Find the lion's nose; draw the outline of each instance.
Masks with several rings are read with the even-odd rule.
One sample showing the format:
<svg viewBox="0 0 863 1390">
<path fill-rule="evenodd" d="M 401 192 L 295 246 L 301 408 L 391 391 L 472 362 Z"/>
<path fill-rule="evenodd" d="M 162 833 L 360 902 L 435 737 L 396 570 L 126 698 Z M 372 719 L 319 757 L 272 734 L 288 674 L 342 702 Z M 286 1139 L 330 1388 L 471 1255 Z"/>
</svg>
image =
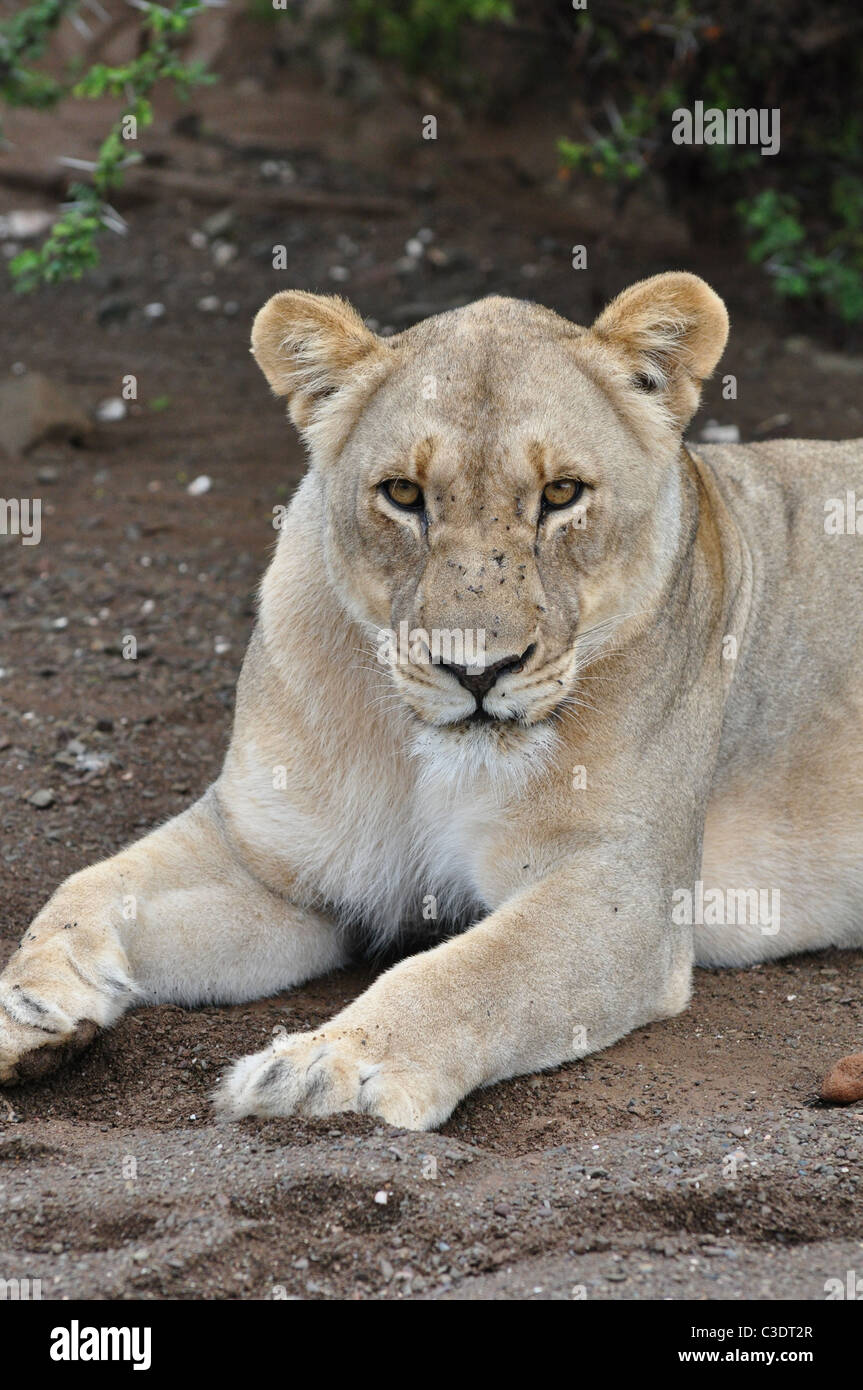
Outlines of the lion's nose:
<svg viewBox="0 0 863 1390">
<path fill-rule="evenodd" d="M 531 644 L 520 656 L 512 655 L 479 669 L 455 664 L 441 663 L 443 669 L 449 670 L 464 687 L 481 703 L 484 697 L 492 688 L 501 675 L 517 672 L 525 666 L 535 651 L 535 644 Z"/>
</svg>

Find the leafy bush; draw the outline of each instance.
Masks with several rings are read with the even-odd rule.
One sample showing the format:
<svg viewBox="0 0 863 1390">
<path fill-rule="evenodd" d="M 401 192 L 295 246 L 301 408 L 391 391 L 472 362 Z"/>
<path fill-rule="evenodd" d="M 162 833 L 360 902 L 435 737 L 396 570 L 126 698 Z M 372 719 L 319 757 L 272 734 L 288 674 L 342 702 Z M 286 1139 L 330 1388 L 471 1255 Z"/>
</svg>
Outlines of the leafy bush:
<svg viewBox="0 0 863 1390">
<path fill-rule="evenodd" d="M 693 193 L 702 207 L 735 209 L 749 260 L 765 269 L 780 297 L 814 302 L 848 324 L 863 323 L 863 139 L 855 105 L 863 74 L 863 49 L 856 39 L 859 21 L 846 7 L 807 0 L 754 0 L 742 10 L 733 0 L 714 0 L 709 12 L 699 4 L 678 0 L 667 10 L 621 3 L 604 8 L 599 23 L 587 11 L 574 19 L 574 29 L 588 106 L 601 102 L 606 118 L 600 131 L 588 126 L 583 140 L 562 139 L 557 146 L 562 166 L 618 183 L 623 193 L 650 170 L 662 178 L 671 197 L 685 209 Z M 692 149 L 672 144 L 670 114 L 678 108 L 692 109 L 696 100 L 720 111 L 779 108 L 783 143 L 778 155 L 765 157 L 752 147 L 714 144 Z"/>
<path fill-rule="evenodd" d="M 851 323 L 863 320 L 863 264 L 860 253 L 863 182 L 843 177 L 834 184 L 831 202 L 841 221 L 831 239 L 833 245 L 821 253 L 809 244 L 799 201 L 793 195 L 768 189 L 755 197 L 738 203 L 738 211 L 748 235 L 748 253 L 750 260 L 763 266 L 773 278 L 777 293 L 784 297 L 800 299 L 817 298 L 823 301 L 845 321 Z"/>
<path fill-rule="evenodd" d="M 121 232 L 125 224 L 106 201 L 108 193 L 122 184 L 125 171 L 140 160 L 128 143 L 154 119 L 150 97 L 158 83 L 169 80 L 183 96 L 193 85 L 210 80 L 198 64 L 185 64 L 177 58 L 174 43 L 207 6 L 207 0 L 178 0 L 166 5 L 139 0 L 141 44 L 137 57 L 118 67 L 96 63 L 76 82 L 58 82 L 30 66 L 43 53 L 52 34 L 64 16 L 75 8 L 78 0 L 37 0 L 0 29 L 0 93 L 9 104 L 50 107 L 69 92 L 82 100 L 110 96 L 122 100 L 122 111 L 103 141 L 90 169 L 91 183 L 74 183 L 69 191 L 69 200 L 41 248 L 24 250 L 10 261 L 10 273 L 17 289 L 24 291 L 70 278 L 77 279 L 99 261 L 97 238 L 106 227 Z"/>
<path fill-rule="evenodd" d="M 349 35 L 356 45 L 367 48 L 383 57 L 395 59 L 410 72 L 453 70 L 460 58 L 462 33 L 467 24 L 509 23 L 513 18 L 513 6 L 510 0 L 404 0 L 391 4 L 385 0 L 347 0 L 347 22 Z"/>
</svg>

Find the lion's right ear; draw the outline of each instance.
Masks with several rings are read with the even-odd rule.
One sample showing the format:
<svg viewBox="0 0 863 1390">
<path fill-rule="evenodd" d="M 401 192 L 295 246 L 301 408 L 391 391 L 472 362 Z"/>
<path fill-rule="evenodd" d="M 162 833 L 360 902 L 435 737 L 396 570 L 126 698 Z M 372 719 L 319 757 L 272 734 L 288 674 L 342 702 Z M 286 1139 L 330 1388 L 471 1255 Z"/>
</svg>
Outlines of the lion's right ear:
<svg viewBox="0 0 863 1390">
<path fill-rule="evenodd" d="M 276 395 L 287 397 L 291 416 L 297 426 L 302 428 L 311 422 L 315 406 L 346 383 L 355 369 L 386 349 L 382 342 L 368 329 L 352 306 L 338 296 L 317 295 L 302 291 L 284 291 L 273 296 L 258 313 L 253 323 L 251 351 Z"/>
<path fill-rule="evenodd" d="M 678 429 L 684 430 L 697 407 L 702 383 L 713 371 L 725 347 L 730 323 L 723 300 L 700 278 L 688 272 L 668 272 L 638 282 L 622 292 L 599 316 L 589 333 L 612 349 L 630 374 L 631 381 L 642 390 L 657 393 Z"/>
</svg>

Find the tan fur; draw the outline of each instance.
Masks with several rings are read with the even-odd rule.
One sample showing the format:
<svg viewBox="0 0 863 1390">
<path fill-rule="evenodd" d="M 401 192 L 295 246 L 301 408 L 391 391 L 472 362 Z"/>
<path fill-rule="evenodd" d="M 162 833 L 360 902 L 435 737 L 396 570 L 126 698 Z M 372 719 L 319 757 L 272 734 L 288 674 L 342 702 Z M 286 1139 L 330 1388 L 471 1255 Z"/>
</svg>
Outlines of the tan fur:
<svg viewBox="0 0 863 1390">
<path fill-rule="evenodd" d="M 687 451 L 680 439 L 728 334 L 724 305 L 696 276 L 672 273 L 632 286 L 585 330 L 538 306 L 494 297 L 427 321 L 390 340 L 378 340 L 343 301 L 293 291 L 274 297 L 254 321 L 253 353 L 305 436 L 311 459 L 262 587 L 259 620 L 240 679 L 233 736 L 220 778 L 196 806 L 121 854 L 66 881 L 39 916 L 0 980 L 0 1081 L 35 1075 L 135 1002 L 245 1000 L 292 985 L 344 962 L 354 942 L 412 941 L 430 948 L 405 958 L 322 1030 L 288 1036 L 233 1067 L 218 1096 L 226 1116 L 365 1110 L 407 1127 L 436 1126 L 474 1086 L 580 1057 L 687 1005 L 693 961 L 738 965 L 828 944 L 863 945 L 863 608 L 863 540 L 824 533 L 824 501 L 863 487 L 863 445 L 792 442 Z M 477 697 L 445 662 L 402 661 L 380 645 L 381 629 L 485 633 L 485 666 L 506 663 L 482 698 L 486 722 L 468 721 Z M 780 890 L 777 924 L 680 920 L 679 897 L 703 890 Z M 568 477 L 586 484 L 578 511 L 540 511 L 542 487 Z M 396 509 L 380 485 L 397 477 L 423 488 L 425 513 Z"/>
</svg>

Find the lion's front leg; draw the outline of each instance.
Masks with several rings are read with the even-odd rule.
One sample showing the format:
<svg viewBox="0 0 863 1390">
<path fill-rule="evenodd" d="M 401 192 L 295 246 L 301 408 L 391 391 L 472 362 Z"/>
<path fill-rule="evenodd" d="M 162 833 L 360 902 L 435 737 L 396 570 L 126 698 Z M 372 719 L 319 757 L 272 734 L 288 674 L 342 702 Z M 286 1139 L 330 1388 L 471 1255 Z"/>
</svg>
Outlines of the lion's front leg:
<svg viewBox="0 0 863 1390">
<path fill-rule="evenodd" d="M 305 1114 L 323 1115 L 342 1110 L 368 1112 L 404 1128 L 425 1129 L 441 1125 L 461 1099 L 479 1085 L 560 1064 L 608 1046 L 633 1028 L 680 1011 L 689 1000 L 692 959 L 692 930 L 672 925 L 670 891 L 634 872 L 625 885 L 607 868 L 579 863 L 518 894 L 464 935 L 396 965 L 329 1024 L 311 1033 L 283 1035 L 263 1052 L 244 1058 L 228 1073 L 215 1099 L 224 1116 Z M 620 864 L 651 863 L 625 855 Z"/>
<path fill-rule="evenodd" d="M 70 1053 L 87 1044 L 99 1029 L 111 1025 L 139 996 L 121 936 L 122 895 L 112 889 L 110 872 L 100 865 L 69 878 L 35 919 L 0 975 L 0 1084 L 13 1084 L 37 1078 L 63 1061 Z"/>
<path fill-rule="evenodd" d="M 345 944 L 334 922 L 272 893 L 248 873 L 225 838 L 210 793 L 196 805 L 113 858 L 76 873 L 61 886 L 39 914 L 0 975 L 0 1084 L 14 1084 L 37 1077 L 54 1067 L 136 1003 L 238 1002 L 272 993 L 344 964 Z"/>
</svg>

